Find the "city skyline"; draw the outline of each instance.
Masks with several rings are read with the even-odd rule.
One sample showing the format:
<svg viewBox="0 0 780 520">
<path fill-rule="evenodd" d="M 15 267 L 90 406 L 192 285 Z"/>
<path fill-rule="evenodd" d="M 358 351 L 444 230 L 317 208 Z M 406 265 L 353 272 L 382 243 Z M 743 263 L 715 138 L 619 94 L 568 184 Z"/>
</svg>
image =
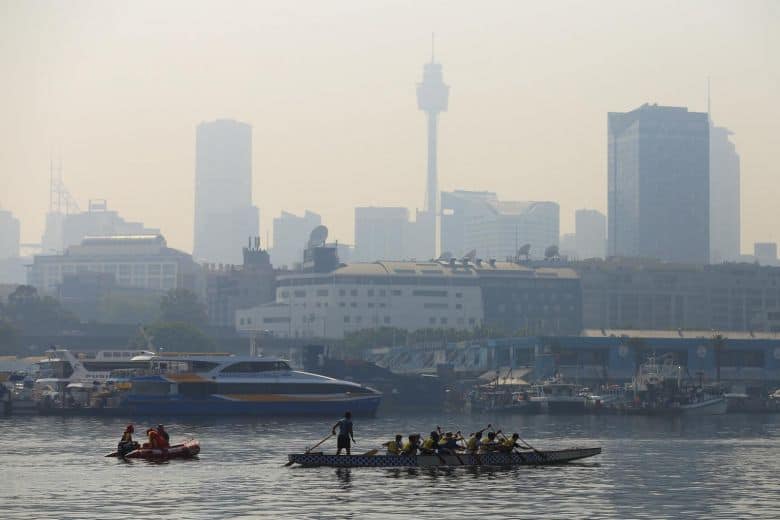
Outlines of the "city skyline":
<svg viewBox="0 0 780 520">
<path fill-rule="evenodd" d="M 671 8 L 680 16 L 704 15 L 701 25 L 682 35 L 685 23 L 671 21 L 670 37 L 644 56 L 641 68 L 629 54 L 603 54 L 604 62 L 572 83 L 571 75 L 579 71 L 575 42 L 540 33 L 527 19 L 538 15 L 588 36 L 607 29 L 605 35 L 576 42 L 592 53 L 611 49 L 606 40 L 632 30 L 649 39 L 652 33 L 639 20 L 659 20 L 664 9 L 645 5 L 637 13 L 616 4 L 611 22 L 594 20 L 570 3 L 513 8 L 507 17 L 527 32 L 499 23 L 489 35 L 475 27 L 474 21 L 496 21 L 489 13 L 476 13 L 476 20 L 436 23 L 436 9 L 424 6 L 422 18 L 401 35 L 392 31 L 409 10 L 398 8 L 374 35 L 357 6 L 342 3 L 347 19 L 343 36 L 328 41 L 316 20 L 328 20 L 326 11 L 305 18 L 294 12 L 243 6 L 235 9 L 266 14 L 277 53 L 288 52 L 296 71 L 247 45 L 257 37 L 248 22 L 201 58 L 214 68 L 206 76 L 194 67 L 192 51 L 215 42 L 235 12 L 207 21 L 208 9 L 196 9 L 186 15 L 198 42 L 177 43 L 160 28 L 182 35 L 169 6 L 159 9 L 145 29 L 132 8 L 123 19 L 99 6 L 93 16 L 66 16 L 59 9 L 12 6 L 4 20 L 18 19 L 21 23 L 5 27 L 10 47 L 27 45 L 42 19 L 63 22 L 40 43 L 45 52 L 25 64 L 6 51 L 0 54 L 2 68 L 20 79 L 12 84 L 3 105 L 10 117 L 0 130 L 8 148 L 0 162 L 0 204 L 22 221 L 22 243 L 38 242 L 45 218 L 50 156 L 62 157 L 67 185 L 82 206 L 91 198 L 107 198 L 122 215 L 161 229 L 174 248 L 192 251 L 191 224 L 180 216 L 192 213 L 193 132 L 200 121 L 231 117 L 254 126 L 253 199 L 263 215 L 260 236 L 266 238 L 273 218 L 285 210 L 299 213 L 306 207 L 318 212 L 338 241 L 353 243 L 353 207 L 365 205 L 421 208 L 425 185 L 425 129 L 415 105 L 414 84 L 421 64 L 426 62 L 431 29 L 437 30 L 437 61 L 446 66 L 453 104 L 439 132 L 439 190 L 490 190 L 509 200 L 553 200 L 561 205 L 561 233 L 574 231 L 574 209 L 587 206 L 606 213 L 605 112 L 628 110 L 647 101 L 705 111 L 707 75 L 712 78 L 714 120 L 736 133 L 733 139 L 742 160 L 742 253 L 749 253 L 753 242 L 780 241 L 779 233 L 771 224 L 777 212 L 764 192 L 778 166 L 770 129 L 777 118 L 777 66 L 771 60 L 777 37 L 770 29 L 778 18 L 777 9 L 765 1 L 736 6 L 727 2 L 700 14 L 702 3 Z M 302 47 L 280 37 L 272 21 L 290 21 L 295 36 L 313 29 L 320 48 Z M 597 78 L 600 69 L 626 66 L 635 78 L 622 78 L 615 88 L 607 89 Z M 360 60 L 360 82 L 353 81 L 356 54 L 345 43 L 360 34 L 371 61 Z M 305 100 L 296 79 L 300 71 L 319 80 Z M 270 68 L 271 74 L 238 72 L 255 59 Z M 184 92 L 184 79 L 204 79 L 198 96 Z M 136 55 L 127 43 L 140 36 L 144 44 Z M 97 30 L 94 40 L 78 38 L 84 28 Z M 244 81 L 231 91 L 219 78 Z M 324 70 L 318 59 L 333 54 L 332 66 Z M 166 67 L 178 56 L 185 60 L 169 72 Z M 743 24 L 738 28 L 729 17 L 737 11 Z M 528 50 L 540 41 L 547 43 L 543 52 Z M 687 47 L 675 58 L 673 50 L 685 40 Z M 74 75 L 63 74 L 72 63 L 79 63 Z M 522 74 L 507 69 L 506 64 L 522 65 Z M 128 77 L 129 87 L 110 79 Z M 551 153 L 549 141 L 566 153 Z M 75 14 L 84 14 L 84 4 L 77 4 Z M 148 55 L 159 47 L 161 59 Z M 235 51 L 234 60 L 219 61 Z M 139 67 L 148 58 L 150 70 Z"/>
</svg>

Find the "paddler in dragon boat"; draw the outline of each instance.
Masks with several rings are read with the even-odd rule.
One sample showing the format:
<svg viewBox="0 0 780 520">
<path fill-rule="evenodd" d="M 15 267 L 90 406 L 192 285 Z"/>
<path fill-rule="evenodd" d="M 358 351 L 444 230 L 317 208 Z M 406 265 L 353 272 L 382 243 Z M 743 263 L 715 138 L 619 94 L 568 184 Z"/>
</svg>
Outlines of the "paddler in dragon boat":
<svg viewBox="0 0 780 520">
<path fill-rule="evenodd" d="M 447 432 L 439 441 L 438 448 L 438 453 L 443 454 L 455 454 L 460 451 L 464 449 L 458 442 L 460 435 L 460 431 L 457 438 L 452 432 Z"/>
<path fill-rule="evenodd" d="M 415 433 L 408 436 L 408 441 L 404 445 L 401 454 L 406 455 L 416 455 L 420 449 L 420 435 Z"/>
<path fill-rule="evenodd" d="M 387 455 L 400 455 L 403 449 L 403 436 L 398 433 L 393 441 L 390 441 L 384 444 L 387 448 Z"/>
<path fill-rule="evenodd" d="M 436 453 L 438 449 L 440 437 L 438 431 L 431 431 L 429 436 L 423 442 L 420 448 L 420 453 L 427 455 L 432 455 Z"/>
</svg>

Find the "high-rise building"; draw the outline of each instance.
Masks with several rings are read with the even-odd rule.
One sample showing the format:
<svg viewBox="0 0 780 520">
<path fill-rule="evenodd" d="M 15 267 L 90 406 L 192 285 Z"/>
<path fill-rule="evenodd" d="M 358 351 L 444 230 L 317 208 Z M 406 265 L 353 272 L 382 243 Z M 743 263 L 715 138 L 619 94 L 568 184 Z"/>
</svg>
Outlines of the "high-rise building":
<svg viewBox="0 0 780 520">
<path fill-rule="evenodd" d="M 62 247 L 66 249 L 72 246 L 79 245 L 85 237 L 90 236 L 152 235 L 159 235 L 161 230 L 153 228 L 146 228 L 143 223 L 126 221 L 115 211 L 109 210 L 106 200 L 89 200 L 88 211 L 62 215 Z M 52 251 L 44 251 L 45 255 Z"/>
<path fill-rule="evenodd" d="M 456 190 L 451 192 L 441 192 L 441 199 L 442 214 L 441 219 L 441 252 L 450 254 L 457 258 L 461 258 L 470 251 L 466 241 L 466 230 L 469 222 L 475 219 L 488 218 L 493 214 L 493 207 L 498 205 L 497 193 L 485 191 L 472 191 Z"/>
<path fill-rule="evenodd" d="M 778 265 L 777 244 L 773 242 L 758 242 L 754 244 L 754 256 L 756 261 L 761 265 Z"/>
<path fill-rule="evenodd" d="M 259 211 L 252 203 L 252 130 L 250 125 L 232 120 L 218 120 L 198 124 L 196 135 L 195 208 L 194 223 L 194 243 L 193 254 L 198 260 L 239 265 L 242 261 L 241 249 L 249 237 L 259 236 Z"/>
<path fill-rule="evenodd" d="M 20 236 L 20 224 L 18 219 L 9 211 L 0 209 L 0 259 L 15 258 L 19 256 Z"/>
<path fill-rule="evenodd" d="M 302 218 L 282 210 L 281 216 L 273 220 L 273 247 L 270 252 L 272 264 L 278 267 L 283 266 L 291 267 L 295 264 L 303 262 L 303 253 L 313 229 L 321 224 L 321 216 L 313 212 L 306 210 Z"/>
<path fill-rule="evenodd" d="M 741 226 L 740 207 L 740 158 L 734 145 L 729 138 L 733 133 L 726 128 L 714 126 L 711 122 L 710 127 L 710 254 L 712 263 L 719 263 L 725 261 L 738 261 L 740 256 Z"/>
<path fill-rule="evenodd" d="M 707 114 L 690 112 L 685 107 L 667 107 L 645 104 L 629 113 L 608 113 L 608 235 L 610 256 L 646 257 L 679 262 L 709 263 L 710 188 L 709 183 L 709 124 Z"/>
<path fill-rule="evenodd" d="M 586 209 L 580 209 L 575 211 L 575 248 L 578 259 L 599 258 L 604 258 L 606 245 L 606 216 L 602 213 L 596 210 Z"/>
<path fill-rule="evenodd" d="M 417 84 L 417 96 L 418 108 L 426 113 L 428 126 L 427 159 L 427 173 L 425 211 L 428 215 L 417 215 L 417 233 L 429 235 L 431 256 L 435 255 L 437 227 L 436 218 L 439 213 L 439 197 L 437 155 L 437 130 L 439 114 L 447 110 L 448 104 L 449 86 L 443 82 L 442 65 L 436 62 L 432 51 L 431 62 L 424 65 L 423 76 L 423 81 Z"/>
<path fill-rule="evenodd" d="M 406 247 L 408 243 L 409 219 L 409 213 L 407 209 L 402 207 L 356 207 L 355 212 L 355 247 L 353 259 L 360 262 L 366 261 L 371 262 L 379 260 L 401 260 L 407 258 Z"/>
<path fill-rule="evenodd" d="M 559 256 L 563 258 L 573 259 L 578 258 L 577 249 L 576 233 L 565 233 L 560 236 L 559 243 Z"/>
</svg>

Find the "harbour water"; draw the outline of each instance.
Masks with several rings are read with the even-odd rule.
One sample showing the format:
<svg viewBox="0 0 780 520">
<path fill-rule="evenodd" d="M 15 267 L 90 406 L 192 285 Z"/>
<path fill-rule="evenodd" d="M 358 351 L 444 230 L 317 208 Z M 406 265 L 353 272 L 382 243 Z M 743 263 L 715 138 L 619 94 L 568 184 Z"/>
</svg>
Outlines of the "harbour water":
<svg viewBox="0 0 780 520">
<path fill-rule="evenodd" d="M 175 518 L 449 518 L 776 518 L 780 512 L 780 415 L 729 415 L 705 417 L 545 416 L 490 417 L 429 414 L 356 420 L 356 452 L 367 451 L 392 438 L 395 433 L 426 432 L 437 425 L 466 433 L 492 423 L 506 432 L 515 431 L 537 448 L 603 445 L 603 454 L 580 463 L 557 467 L 408 469 L 355 468 L 351 469 L 283 467 L 288 452 L 298 452 L 326 436 L 333 421 L 306 419 L 237 419 L 167 420 L 166 425 L 174 442 L 190 436 L 199 439 L 203 450 L 198 460 L 154 463 L 102 457 L 113 449 L 128 419 L 25 417 L 0 418 L 0 519 L 58 518 L 104 519 L 168 517 Z M 138 431 L 161 419 L 134 420 Z"/>
</svg>

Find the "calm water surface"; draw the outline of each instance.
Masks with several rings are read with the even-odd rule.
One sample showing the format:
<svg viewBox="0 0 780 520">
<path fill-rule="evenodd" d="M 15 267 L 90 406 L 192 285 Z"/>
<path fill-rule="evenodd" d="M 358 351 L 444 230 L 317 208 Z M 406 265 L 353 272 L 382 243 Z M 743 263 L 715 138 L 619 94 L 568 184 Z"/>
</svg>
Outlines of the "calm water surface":
<svg viewBox="0 0 780 520">
<path fill-rule="evenodd" d="M 167 420 L 173 442 L 190 436 L 199 439 L 203 448 L 199 460 L 163 463 L 127 462 L 102 456 L 113 450 L 127 420 L 70 418 L 0 418 L 0 519 L 59 518 L 97 519 L 169 517 L 182 518 L 370 518 L 407 517 L 444 519 L 467 518 L 780 518 L 780 416 L 734 415 L 688 419 L 631 417 L 459 417 L 430 414 L 356 420 L 357 452 L 370 450 L 398 433 L 427 432 L 438 424 L 447 429 L 473 431 L 491 422 L 506 431 L 517 431 L 537 448 L 601 445 L 605 453 L 582 463 L 564 466 L 497 470 L 471 469 L 285 468 L 286 454 L 317 442 L 329 432 L 328 420 Z M 135 421 L 137 431 L 158 420 Z"/>
</svg>

